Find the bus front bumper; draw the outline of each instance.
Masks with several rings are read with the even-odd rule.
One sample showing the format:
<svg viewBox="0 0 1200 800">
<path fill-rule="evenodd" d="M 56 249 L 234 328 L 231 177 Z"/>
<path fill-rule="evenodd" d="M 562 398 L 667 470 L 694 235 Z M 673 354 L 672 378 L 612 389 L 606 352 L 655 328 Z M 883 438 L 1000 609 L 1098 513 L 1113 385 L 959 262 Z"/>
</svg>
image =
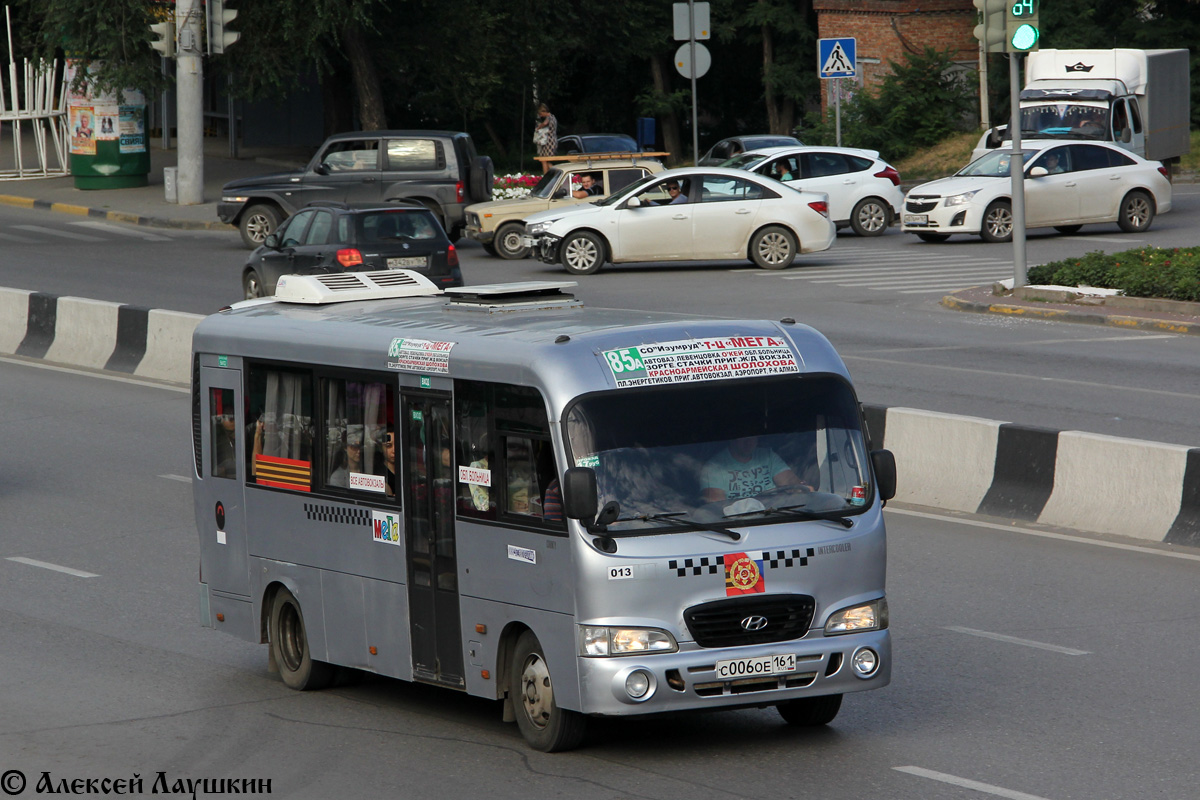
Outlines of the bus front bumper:
<svg viewBox="0 0 1200 800">
<path fill-rule="evenodd" d="M 702 649 L 689 642 L 681 652 L 636 656 L 579 659 L 582 713 L 594 715 L 632 715 L 675 711 L 773 705 L 795 699 L 869 690 L 884 687 L 890 682 L 891 662 L 890 632 L 886 630 L 832 637 L 820 637 L 748 647 L 724 649 Z M 718 676 L 716 669 L 718 661 L 794 654 L 794 671 L 729 679 Z M 866 676 L 859 674 L 854 665 L 856 655 L 865 648 L 874 652 L 876 668 Z"/>
</svg>

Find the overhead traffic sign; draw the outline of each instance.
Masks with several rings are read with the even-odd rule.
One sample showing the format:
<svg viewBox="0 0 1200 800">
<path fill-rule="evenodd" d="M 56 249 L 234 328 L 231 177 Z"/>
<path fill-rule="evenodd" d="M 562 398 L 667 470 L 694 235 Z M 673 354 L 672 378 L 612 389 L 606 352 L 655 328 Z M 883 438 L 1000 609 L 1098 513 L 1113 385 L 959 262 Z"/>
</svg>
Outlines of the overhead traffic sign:
<svg viewBox="0 0 1200 800">
<path fill-rule="evenodd" d="M 852 37 L 818 39 L 818 57 L 819 77 L 823 79 L 828 78 L 856 78 L 856 39 Z"/>
</svg>

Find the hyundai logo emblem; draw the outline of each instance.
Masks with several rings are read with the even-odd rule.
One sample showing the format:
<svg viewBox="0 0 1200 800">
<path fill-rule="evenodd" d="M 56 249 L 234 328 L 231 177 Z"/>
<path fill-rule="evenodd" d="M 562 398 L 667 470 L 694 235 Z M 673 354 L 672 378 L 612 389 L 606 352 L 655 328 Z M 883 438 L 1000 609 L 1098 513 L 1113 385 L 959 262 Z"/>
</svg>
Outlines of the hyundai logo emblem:
<svg viewBox="0 0 1200 800">
<path fill-rule="evenodd" d="M 741 627 L 747 631 L 758 631 L 764 629 L 768 624 L 767 618 L 759 615 L 753 615 L 745 618 L 740 622 Z"/>
</svg>

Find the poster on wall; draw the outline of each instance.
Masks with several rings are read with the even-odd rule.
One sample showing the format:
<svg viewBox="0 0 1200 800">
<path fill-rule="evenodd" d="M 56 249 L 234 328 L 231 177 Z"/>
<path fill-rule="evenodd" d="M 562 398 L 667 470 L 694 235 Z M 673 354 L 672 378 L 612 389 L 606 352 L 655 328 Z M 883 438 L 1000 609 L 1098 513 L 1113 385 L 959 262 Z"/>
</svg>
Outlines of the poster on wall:
<svg viewBox="0 0 1200 800">
<path fill-rule="evenodd" d="M 119 116 L 120 153 L 138 153 L 146 151 L 145 117 L 146 105 L 121 105 Z"/>
<path fill-rule="evenodd" d="M 96 149 L 96 138 L 94 126 L 94 110 L 92 106 L 78 105 L 71 105 L 69 111 L 69 122 L 71 142 L 71 153 L 77 155 L 95 155 Z"/>
<path fill-rule="evenodd" d="M 93 125 L 95 129 L 95 140 L 114 140 L 118 139 L 117 124 L 119 113 L 119 106 L 95 105 L 93 109 L 94 114 Z"/>
</svg>

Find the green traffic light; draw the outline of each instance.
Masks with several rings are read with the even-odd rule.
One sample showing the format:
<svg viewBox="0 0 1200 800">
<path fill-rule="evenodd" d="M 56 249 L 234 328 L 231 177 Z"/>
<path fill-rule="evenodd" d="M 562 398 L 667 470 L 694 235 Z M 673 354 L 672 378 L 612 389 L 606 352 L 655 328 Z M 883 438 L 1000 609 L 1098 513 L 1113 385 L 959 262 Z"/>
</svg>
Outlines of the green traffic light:
<svg viewBox="0 0 1200 800">
<path fill-rule="evenodd" d="M 1030 49 L 1037 44 L 1039 36 L 1039 31 L 1035 26 L 1028 24 L 1022 24 L 1016 29 L 1011 38 L 1011 44 L 1014 49 L 1020 51 L 1025 51 Z"/>
</svg>

